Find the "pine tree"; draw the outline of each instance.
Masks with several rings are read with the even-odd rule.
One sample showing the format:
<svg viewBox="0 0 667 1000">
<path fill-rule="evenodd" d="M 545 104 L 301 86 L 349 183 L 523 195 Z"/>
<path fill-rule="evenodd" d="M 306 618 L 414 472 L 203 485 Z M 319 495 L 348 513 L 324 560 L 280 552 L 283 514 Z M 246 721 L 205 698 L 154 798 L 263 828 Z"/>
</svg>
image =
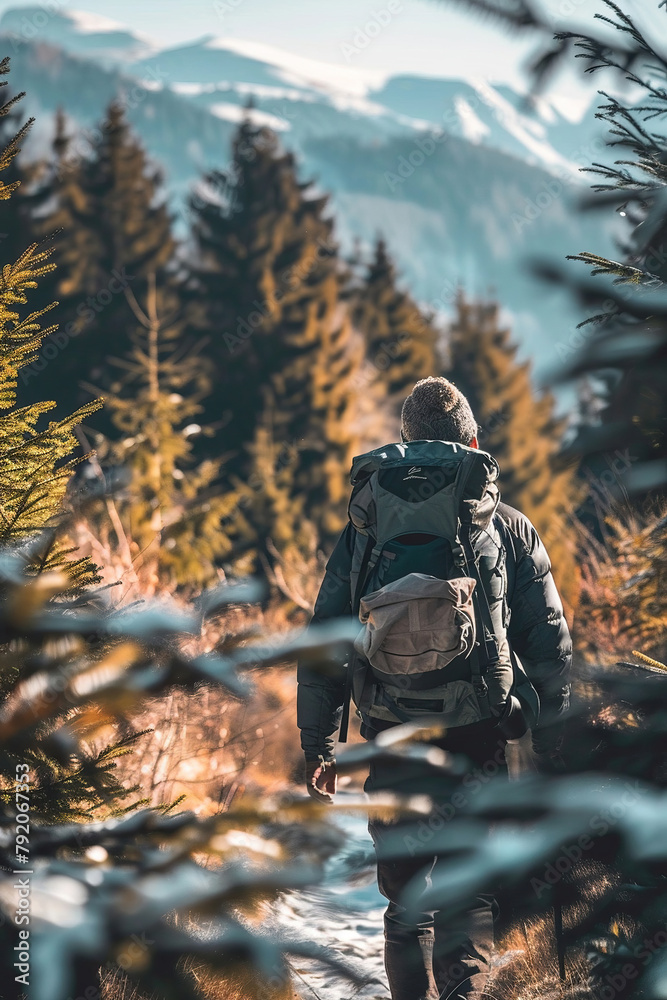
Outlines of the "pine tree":
<svg viewBox="0 0 667 1000">
<path fill-rule="evenodd" d="M 282 946 L 241 929 L 232 907 L 267 890 L 267 868 L 244 870 L 229 906 L 229 878 L 238 868 L 238 840 L 225 842 L 228 828 L 253 830 L 257 854 L 275 854 L 277 838 L 294 842 L 295 827 L 275 822 L 265 848 L 260 839 L 273 808 L 265 803 L 232 816 L 199 820 L 189 813 L 164 819 L 131 803 L 134 815 L 97 824 L 101 812 L 122 813 L 121 801 L 134 794 L 113 768 L 141 734 L 132 734 L 95 752 L 88 744 L 150 694 L 161 694 L 172 685 L 218 684 L 237 697 L 246 691 L 236 666 L 244 657 L 201 656 L 189 662 L 183 654 L 183 629 L 191 640 L 203 616 L 237 600 L 253 600 L 248 587 L 204 594 L 196 616 L 155 608 L 115 612 L 104 604 L 104 593 L 73 597 L 65 562 L 54 559 L 49 529 L 62 519 L 76 424 L 97 409 L 97 402 L 40 431 L 37 422 L 54 404 L 15 407 L 17 377 L 49 332 L 40 327 L 40 310 L 24 315 L 29 295 L 52 266 L 49 252 L 34 244 L 0 270 L 0 634 L 0 938 L 0 970 L 3 1000 L 21 1000 L 28 991 L 62 1000 L 68 995 L 101 994 L 100 970 L 122 967 L 143 995 L 195 996 L 193 962 L 205 977 L 217 972 L 219 981 L 238 960 L 239 948 L 258 969 L 255 995 L 272 995 L 268 979 L 281 972 L 275 995 L 285 995 L 288 975 L 281 962 Z M 293 658 L 304 644 L 269 642 L 249 655 L 255 665 Z M 318 643 L 315 633 L 309 639 L 310 650 L 325 668 L 332 649 L 347 645 L 349 637 L 340 627 Z M 213 901 L 226 926 L 212 937 L 188 929 L 195 913 L 209 912 Z M 30 918 L 29 960 L 27 934 L 15 917 L 25 909 L 25 886 L 43 901 L 37 922 Z M 304 822 L 297 829 L 305 863 L 323 856 L 321 829 L 309 840 Z M 292 887 L 296 865 L 292 858 L 271 873 L 271 889 Z M 4 172 L 19 149 L 30 123 L 0 152 L 0 171 Z M 193 852 L 216 853 L 224 859 L 221 871 L 205 870 L 193 858 Z M 124 961 L 130 928 L 141 945 Z M 296 804 L 290 816 L 307 821 L 313 810 Z M 154 909 L 156 878 L 161 880 L 164 910 Z M 0 179 L 0 202 L 6 202 L 15 188 Z M 183 911 L 183 926 L 175 937 L 172 913 Z M 138 901 L 130 927 L 127 923 L 127 899 Z M 313 954 L 313 949 L 294 944 L 289 951 Z M 0 63 L 0 77 L 9 71 L 7 58 Z M 0 106 L 1 119 L 13 104 Z"/>
<path fill-rule="evenodd" d="M 246 480 L 236 479 L 238 502 L 229 521 L 235 544 L 236 572 L 242 574 L 263 571 L 278 591 L 297 607 L 312 612 L 322 568 L 318 560 L 318 533 L 307 513 L 306 498 L 294 489 L 294 478 L 299 460 L 298 449 L 287 444 L 278 445 L 274 439 L 273 418 L 276 403 L 267 390 L 261 420 L 250 448 L 250 473 Z"/>
<path fill-rule="evenodd" d="M 47 387 L 72 386 L 60 394 L 59 402 L 66 403 L 69 398 L 85 398 L 80 386 L 84 380 L 106 387 L 105 359 L 110 353 L 122 354 L 131 349 L 132 333 L 138 324 L 124 293 L 130 286 L 138 299 L 145 300 L 149 275 L 165 267 L 173 258 L 175 245 L 171 231 L 171 221 L 161 190 L 162 174 L 149 163 L 141 145 L 128 126 L 121 105 L 112 103 L 94 139 L 89 156 L 71 150 L 71 138 L 66 134 L 64 116 L 58 117 L 54 145 L 54 168 L 50 180 L 52 209 L 40 221 L 44 235 L 58 231 L 56 238 L 57 279 L 52 289 L 59 302 L 63 337 L 57 357 L 50 358 L 44 353 L 23 377 L 33 394 Z"/>
<path fill-rule="evenodd" d="M 318 299 L 297 305 L 286 314 L 283 329 L 288 352 L 280 370 L 275 371 L 269 385 L 275 401 L 271 411 L 274 440 L 295 448 L 298 456 L 293 475 L 292 496 L 302 500 L 308 517 L 318 525 L 324 545 L 333 540 L 345 523 L 347 498 L 349 493 L 348 474 L 352 459 L 359 448 L 359 434 L 356 422 L 357 401 L 353 387 L 363 358 L 363 346 L 354 336 L 350 322 L 339 302 L 340 287 L 338 276 L 332 272 L 327 282 L 320 290 Z M 302 313 L 303 307 L 307 310 L 305 324 Z"/>
<path fill-rule="evenodd" d="M 102 465 L 121 470 L 127 480 L 126 487 L 113 503 L 121 523 L 113 522 L 117 544 L 129 546 L 130 565 L 124 568 L 141 579 L 143 593 L 153 593 L 158 586 L 198 588 L 219 578 L 216 567 L 220 559 L 231 554 L 230 542 L 221 528 L 221 521 L 235 505 L 234 491 L 221 491 L 221 462 L 208 459 L 195 463 L 192 442 L 205 431 L 198 423 L 208 383 L 206 365 L 196 345 L 189 346 L 183 341 L 179 291 L 168 275 L 149 275 L 147 299 L 141 305 L 130 288 L 125 292 L 138 324 L 132 351 L 122 358 L 109 360 L 120 376 L 105 399 L 114 432 L 112 439 L 99 440 Z"/>
<path fill-rule="evenodd" d="M 632 494 L 644 494 L 651 489 L 663 489 L 667 481 L 667 410 L 664 391 L 667 332 L 667 276 L 665 191 L 667 187 L 667 162 L 664 120 L 667 109 L 667 61 L 661 39 L 649 19 L 643 26 L 615 0 L 600 0 L 601 8 L 587 29 L 553 31 L 553 17 L 529 0 L 451 0 L 485 17 L 489 14 L 512 30 L 532 29 L 547 45 L 531 59 L 530 71 L 537 93 L 567 55 L 573 55 L 586 75 L 602 71 L 616 83 L 614 94 L 598 91 L 604 99 L 595 116 L 609 127 L 607 145 L 622 155 L 612 166 L 597 162 L 585 171 L 597 176 L 592 189 L 603 196 L 590 202 L 592 207 L 620 212 L 631 228 L 622 248 L 621 260 L 610 260 L 590 250 L 574 254 L 569 258 L 592 266 L 592 273 L 612 280 L 590 282 L 552 265 L 539 265 L 541 275 L 571 288 L 587 310 L 596 310 L 581 326 L 588 326 L 585 342 L 563 374 L 573 379 L 584 373 L 616 375 L 609 383 L 606 409 L 595 432 L 580 435 L 574 448 L 592 459 L 594 471 L 604 470 L 608 453 L 618 448 L 630 450 L 636 463 L 624 482 Z M 604 32 L 595 31 L 598 20 L 605 25 Z"/>
<path fill-rule="evenodd" d="M 355 297 L 353 317 L 355 324 L 365 337 L 367 356 L 377 371 L 377 377 L 383 384 L 389 397 L 399 405 L 418 380 L 434 374 L 440 367 L 437 348 L 438 333 L 430 316 L 424 315 L 408 293 L 398 289 L 396 270 L 384 239 L 377 239 L 373 261 L 368 268 L 367 274 Z"/>
<path fill-rule="evenodd" d="M 548 393 L 536 394 L 531 384 L 530 363 L 518 363 L 516 359 L 517 346 L 512 343 L 510 331 L 500 324 L 498 304 L 493 302 L 468 302 L 461 293 L 457 300 L 457 314 L 450 330 L 450 355 L 447 374 L 467 397 L 481 429 L 478 443 L 498 460 L 501 470 L 500 486 L 503 500 L 519 509 L 531 519 L 544 541 L 553 563 L 556 582 L 571 608 L 576 604 L 578 581 L 575 554 L 576 543 L 570 520 L 578 498 L 574 470 L 560 459 L 565 423 L 554 416 L 554 398 Z"/>
<path fill-rule="evenodd" d="M 98 402 L 91 403 L 67 417 L 40 427 L 44 415 L 54 408 L 54 402 L 43 402 L 21 407 L 15 406 L 19 372 L 31 364 L 43 341 L 58 328 L 54 325 L 42 329 L 41 318 L 48 309 L 25 312 L 29 294 L 38 287 L 38 279 L 51 272 L 55 266 L 50 260 L 51 250 L 32 243 L 15 262 L 4 264 L 0 281 L 0 411 L 0 512 L 0 545 L 16 545 L 49 529 L 51 541 L 41 549 L 38 568 L 47 569 L 64 566 L 74 582 L 82 583 L 91 577 L 91 568 L 86 561 L 66 561 L 69 554 L 66 544 L 57 538 L 53 530 L 63 513 L 68 486 L 77 459 L 71 457 L 78 444 L 73 432 L 76 425 L 101 406 Z M 0 172 L 11 166 L 32 123 L 30 119 L 9 142 L 0 155 Z M 20 182 L 14 178 L 8 182 L 0 181 L 0 199 L 5 206 Z M 7 117 L 19 96 L 0 107 L 0 117 Z M 0 64 L 0 75 L 9 73 L 9 62 L 6 58 Z"/>
<path fill-rule="evenodd" d="M 71 340 L 76 338 L 87 328 L 82 316 L 71 308 L 79 290 L 96 287 L 99 277 L 99 247 L 95 230 L 86 214 L 86 199 L 81 148 L 75 153 L 72 145 L 75 137 L 68 130 L 66 114 L 62 108 L 58 108 L 55 115 L 51 154 L 42 182 L 40 194 L 43 209 L 35 221 L 42 239 L 55 237 L 58 268 L 45 280 L 42 292 L 48 300 L 58 299 L 62 314 L 67 310 Z"/>
<path fill-rule="evenodd" d="M 277 446 L 295 448 L 299 458 L 294 470 L 293 496 L 304 497 L 305 509 L 328 541 L 343 523 L 347 470 L 358 441 L 354 417 L 354 380 L 362 361 L 363 345 L 353 332 L 343 304 L 346 278 L 333 236 L 333 220 L 325 214 L 328 197 L 311 193 L 310 184 L 299 183 L 293 155 L 281 151 L 276 134 L 245 121 L 234 138 L 232 174 L 214 173 L 208 176 L 209 197 L 194 201 L 194 234 L 201 261 L 192 278 L 201 308 L 199 330 L 207 334 L 219 374 L 219 394 L 212 403 L 224 400 L 227 410 L 226 441 L 236 454 L 230 463 L 230 471 L 247 477 L 250 468 L 249 451 L 262 422 L 266 391 L 274 402 L 271 417 L 273 439 Z"/>
<path fill-rule="evenodd" d="M 0 280 L 0 531 L 0 544 L 5 560 L 17 559 L 12 578 L 27 569 L 28 579 L 12 605 L 14 630 L 55 593 L 71 600 L 74 593 L 99 578 L 87 558 L 75 558 L 63 530 L 68 488 L 77 459 L 71 455 L 79 446 L 74 432 L 78 424 L 102 405 L 94 401 L 68 417 L 40 428 L 43 416 L 55 407 L 51 401 L 16 407 L 17 378 L 21 370 L 31 362 L 44 339 L 57 330 L 57 325 L 42 328 L 40 321 L 46 309 L 26 312 L 24 308 L 39 286 L 39 280 L 53 271 L 52 249 L 31 244 L 15 262 L 3 265 Z M 136 788 L 125 788 L 114 773 L 116 759 L 126 753 L 141 734 L 132 734 L 97 751 L 82 752 L 75 762 L 56 745 L 47 729 L 23 747 L 22 759 L 37 776 L 31 803 L 33 820 L 44 822 L 72 822 L 89 816 L 91 809 L 104 806 L 122 811 L 121 803 L 134 795 L 133 809 L 136 805 Z M 23 655 L 17 655 L 19 647 L 4 647 L 3 668 L 0 672 L 0 698 L 6 704 L 18 687 L 45 663 L 44 648 L 29 649 L 23 642 Z M 0 226 L 16 226 L 17 216 L 5 210 L 22 180 L 11 174 L 0 181 Z M 32 123 L 31 119 L 12 137 L 0 155 L 0 172 L 5 173 L 18 153 Z M 7 802 L 15 795 L 1 790 L 1 786 L 14 777 L 8 771 L 16 759 L 0 759 L 0 802 Z M 54 655 L 54 670 L 67 666 L 69 652 L 66 648 Z M 8 118 L 21 95 L 0 106 L 0 118 Z M 5 604 L 9 562 L 0 583 Z M 0 75 L 9 73 L 9 59 L 0 61 Z M 71 712 L 68 703 L 60 713 L 63 718 Z"/>
<path fill-rule="evenodd" d="M 667 510 L 663 501 L 649 504 L 643 511 L 617 507 L 607 512 L 600 539 L 590 534 L 586 539 L 580 610 L 585 625 L 576 632 L 577 645 L 596 664 L 603 655 L 616 663 L 620 657 L 626 660 L 636 651 L 656 658 L 663 663 L 667 660 Z"/>
<path fill-rule="evenodd" d="M 321 217 L 327 198 L 306 197 L 307 186 L 298 182 L 293 154 L 280 151 L 277 136 L 268 129 L 258 129 L 248 119 L 242 123 L 234 139 L 230 171 L 212 171 L 205 179 L 205 187 L 193 204 L 193 233 L 199 259 L 193 271 L 195 296 L 201 310 L 197 330 L 208 337 L 221 380 L 220 397 L 225 403 L 227 440 L 239 456 L 238 468 L 245 466 L 244 448 L 253 440 L 256 421 L 261 410 L 263 391 L 273 370 L 279 368 L 285 348 L 282 326 L 285 308 L 317 294 L 318 286 L 337 265 L 331 238 L 332 222 Z"/>
<path fill-rule="evenodd" d="M 4 175 L 4 185 L 13 191 L 11 198 L 6 199 L 3 209 L 3 220 L 0 232 L 0 257 L 6 261 L 16 261 L 29 244 L 40 241 L 39 225 L 33 217 L 41 204 L 46 166 L 42 161 L 28 161 L 24 149 L 19 149 L 16 156 L 7 165 Z M 0 148 L 5 148 L 19 132 L 21 115 L 14 105 L 0 121 Z M 41 304 L 40 295 L 41 287 L 49 282 L 46 274 L 32 295 L 33 302 Z M 52 299 L 44 300 L 44 305 L 50 303 Z M 18 101 L 22 95 L 17 95 Z"/>
</svg>

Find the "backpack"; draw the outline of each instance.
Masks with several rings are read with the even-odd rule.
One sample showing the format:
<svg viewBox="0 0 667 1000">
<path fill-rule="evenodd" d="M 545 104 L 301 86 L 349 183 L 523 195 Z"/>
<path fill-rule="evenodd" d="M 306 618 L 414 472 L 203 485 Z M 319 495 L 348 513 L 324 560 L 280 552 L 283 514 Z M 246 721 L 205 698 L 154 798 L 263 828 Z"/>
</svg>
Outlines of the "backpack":
<svg viewBox="0 0 667 1000">
<path fill-rule="evenodd" d="M 506 551 L 494 519 L 500 496 L 496 483 L 500 468 L 489 453 L 454 443 L 424 440 L 382 447 L 354 459 L 350 476 L 352 487 L 348 513 L 356 532 L 351 575 L 352 609 L 362 624 L 348 667 L 348 689 L 339 740 L 345 742 L 350 693 L 359 713 L 372 725 L 374 719 L 396 724 L 436 715 L 449 729 L 494 719 L 507 739 L 519 736 L 538 720 L 539 700 L 506 638 L 509 619 L 505 565 Z"/>
</svg>

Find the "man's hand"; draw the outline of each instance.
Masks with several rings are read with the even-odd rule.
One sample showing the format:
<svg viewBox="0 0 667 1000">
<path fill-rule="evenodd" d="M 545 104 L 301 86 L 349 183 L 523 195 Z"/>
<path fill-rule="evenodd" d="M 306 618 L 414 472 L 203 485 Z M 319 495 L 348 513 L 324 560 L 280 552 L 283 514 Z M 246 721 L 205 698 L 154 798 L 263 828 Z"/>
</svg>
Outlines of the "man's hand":
<svg viewBox="0 0 667 1000">
<path fill-rule="evenodd" d="M 321 759 L 313 761 L 306 760 L 306 785 L 308 793 L 314 800 L 323 803 L 333 803 L 333 797 L 336 792 L 337 778 L 336 761 L 326 762 Z"/>
<path fill-rule="evenodd" d="M 544 775 L 556 775 L 565 773 L 567 769 L 566 765 L 560 750 L 555 748 L 548 751 L 536 751 L 533 746 L 533 760 L 539 774 Z"/>
<path fill-rule="evenodd" d="M 534 730 L 532 734 L 532 747 L 536 765 L 539 773 L 547 775 L 555 775 L 564 773 L 567 768 L 563 753 L 566 737 L 563 719 L 557 720 L 546 728 Z"/>
</svg>

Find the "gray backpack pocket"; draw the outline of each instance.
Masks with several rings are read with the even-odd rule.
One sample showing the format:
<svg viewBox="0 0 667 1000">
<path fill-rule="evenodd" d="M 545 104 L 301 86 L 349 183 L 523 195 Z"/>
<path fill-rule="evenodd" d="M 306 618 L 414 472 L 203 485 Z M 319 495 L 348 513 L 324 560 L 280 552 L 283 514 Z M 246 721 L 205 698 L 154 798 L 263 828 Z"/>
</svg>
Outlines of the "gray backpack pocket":
<svg viewBox="0 0 667 1000">
<path fill-rule="evenodd" d="M 421 573 L 411 573 L 367 595 L 361 600 L 359 616 L 364 627 L 355 641 L 356 650 L 365 656 L 377 681 L 401 692 L 433 689 L 451 680 L 459 679 L 457 666 L 471 654 L 475 641 L 475 616 L 472 598 L 475 582 L 470 576 L 444 580 Z"/>
</svg>

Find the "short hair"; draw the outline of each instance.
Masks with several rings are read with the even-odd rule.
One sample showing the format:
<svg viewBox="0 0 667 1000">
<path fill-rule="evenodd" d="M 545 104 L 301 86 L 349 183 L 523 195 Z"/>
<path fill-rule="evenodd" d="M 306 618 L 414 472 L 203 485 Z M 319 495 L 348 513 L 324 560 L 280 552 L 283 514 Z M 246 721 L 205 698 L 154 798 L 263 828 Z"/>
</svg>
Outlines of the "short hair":
<svg viewBox="0 0 667 1000">
<path fill-rule="evenodd" d="M 430 376 L 417 382 L 411 393 L 404 401 L 401 414 L 401 437 L 403 441 L 426 440 L 442 440 L 469 445 L 478 432 L 478 426 L 466 397 L 453 383 L 443 377 Z"/>
</svg>

